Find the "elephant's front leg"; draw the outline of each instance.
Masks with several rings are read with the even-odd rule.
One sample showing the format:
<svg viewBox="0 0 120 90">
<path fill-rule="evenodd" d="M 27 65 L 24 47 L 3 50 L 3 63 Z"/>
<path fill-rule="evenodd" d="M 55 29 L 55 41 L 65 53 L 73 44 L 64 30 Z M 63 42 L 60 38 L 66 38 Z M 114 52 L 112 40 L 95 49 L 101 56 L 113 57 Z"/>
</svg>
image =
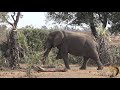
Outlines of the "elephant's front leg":
<svg viewBox="0 0 120 90">
<path fill-rule="evenodd" d="M 83 57 L 84 59 L 83 63 L 80 69 L 85 70 L 87 66 L 87 63 L 89 59 L 88 57 Z"/>
<path fill-rule="evenodd" d="M 56 58 L 57 59 L 62 59 L 61 52 L 61 46 L 59 45 L 58 47 L 57 45 L 58 51 Z"/>
<path fill-rule="evenodd" d="M 97 51 L 94 51 L 94 55 L 92 56 L 95 56 L 91 59 L 95 60 L 98 67 L 97 70 L 102 70 L 103 68 L 103 64 L 101 62 L 98 54 Z"/>
<path fill-rule="evenodd" d="M 69 69 L 70 69 L 69 65 L 68 54 L 68 48 L 66 44 L 67 43 L 62 43 L 64 44 L 60 45 L 59 50 L 59 52 L 64 62 L 66 68 Z"/>
<path fill-rule="evenodd" d="M 61 51 L 61 55 L 63 59 L 65 66 L 67 69 L 70 69 L 69 65 L 68 54 L 67 52 Z"/>
<path fill-rule="evenodd" d="M 100 60 L 101 59 L 96 59 L 96 62 L 98 66 L 97 70 L 102 70 L 103 69 L 103 65 Z"/>
<path fill-rule="evenodd" d="M 69 69 L 70 69 L 69 65 L 68 54 L 63 54 L 65 55 L 62 55 L 64 62 L 66 68 Z"/>
</svg>

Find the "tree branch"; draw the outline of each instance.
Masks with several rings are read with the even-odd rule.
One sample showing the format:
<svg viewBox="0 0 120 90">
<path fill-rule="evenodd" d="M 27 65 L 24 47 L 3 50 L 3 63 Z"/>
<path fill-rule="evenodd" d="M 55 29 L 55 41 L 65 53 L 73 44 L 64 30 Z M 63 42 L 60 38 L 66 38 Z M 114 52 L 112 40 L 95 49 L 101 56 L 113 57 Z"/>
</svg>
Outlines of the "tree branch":
<svg viewBox="0 0 120 90">
<path fill-rule="evenodd" d="M 107 24 L 107 13 L 104 13 L 103 16 L 103 23 L 102 21 L 103 25 L 103 28 L 105 28 Z"/>
<path fill-rule="evenodd" d="M 39 66 L 32 66 L 32 69 L 38 72 L 38 73 L 41 72 L 67 72 L 67 69 L 63 68 L 64 69 L 60 68 L 62 69 L 58 68 L 60 69 L 46 69 Z"/>
<path fill-rule="evenodd" d="M 13 28 L 13 23 L 9 22 L 4 15 L 2 15 L 7 23 L 11 25 Z"/>
<path fill-rule="evenodd" d="M 103 24 L 103 28 L 105 28 L 107 24 L 107 13 L 103 12 L 105 13 L 101 13 L 102 14 L 102 18 L 100 15 L 100 12 L 99 14 L 98 12 L 99 18 L 99 19 L 102 23 Z"/>
<path fill-rule="evenodd" d="M 18 27 L 17 26 L 18 20 L 19 22 L 20 12 L 18 12 L 16 18 L 16 20 L 14 22 L 14 28 Z"/>
<path fill-rule="evenodd" d="M 11 16 L 14 22 L 15 22 L 15 17 L 14 19 L 15 15 L 15 11 L 13 15 L 11 15 Z"/>
</svg>

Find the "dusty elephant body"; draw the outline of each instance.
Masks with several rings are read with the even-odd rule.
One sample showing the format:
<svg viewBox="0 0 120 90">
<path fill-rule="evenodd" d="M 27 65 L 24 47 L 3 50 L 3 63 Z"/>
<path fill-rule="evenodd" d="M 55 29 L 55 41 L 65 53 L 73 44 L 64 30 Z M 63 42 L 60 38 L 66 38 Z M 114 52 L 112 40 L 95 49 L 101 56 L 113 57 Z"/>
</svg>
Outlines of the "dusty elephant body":
<svg viewBox="0 0 120 90">
<path fill-rule="evenodd" d="M 57 55 L 56 59 L 63 59 L 65 64 L 65 67 L 68 69 L 70 69 L 69 65 L 68 54 L 69 53 L 73 55 L 79 56 L 83 56 L 84 57 L 84 61 L 82 66 L 81 69 L 86 69 L 87 63 L 89 59 L 89 58 L 93 59 L 96 63 L 98 67 L 98 70 L 102 70 L 103 68 L 103 66 L 99 58 L 98 51 L 98 46 L 97 44 L 92 37 L 86 34 L 77 32 L 63 31 L 56 31 L 52 32 L 49 34 L 45 44 L 45 48 L 44 46 L 45 51 L 44 55 L 45 61 L 46 59 L 47 58 L 49 53 L 52 50 L 50 49 L 56 47 L 60 50 L 59 51 Z"/>
</svg>

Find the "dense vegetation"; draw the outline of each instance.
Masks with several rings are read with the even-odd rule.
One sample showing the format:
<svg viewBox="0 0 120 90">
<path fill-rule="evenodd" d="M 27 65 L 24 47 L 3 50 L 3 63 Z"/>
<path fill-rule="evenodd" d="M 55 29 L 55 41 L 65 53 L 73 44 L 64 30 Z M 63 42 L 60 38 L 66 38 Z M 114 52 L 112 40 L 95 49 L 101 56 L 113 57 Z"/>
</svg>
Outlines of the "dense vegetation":
<svg viewBox="0 0 120 90">
<path fill-rule="evenodd" d="M 30 27 L 25 27 L 27 28 L 22 28 L 18 30 L 18 41 L 21 49 L 20 50 L 20 55 L 19 53 L 20 57 L 19 62 L 22 63 L 37 64 L 41 65 L 42 64 L 41 60 L 42 58 L 43 46 L 49 32 L 54 31 L 52 30 L 47 30 L 34 28 Z M 6 30 L 1 30 L 1 32 L 5 35 L 0 39 L 2 40 L 4 38 L 4 42 L 2 44 L 2 41 L 1 40 L 0 48 L 1 49 L 0 56 L 0 65 L 5 66 L 7 66 L 8 62 L 7 57 L 7 50 L 8 48 L 6 42 L 6 35 L 8 31 Z M 109 62 L 113 62 L 118 65 L 120 65 L 119 58 L 120 60 L 120 46 L 118 45 L 119 46 L 113 45 L 115 46 L 111 46 L 110 48 L 112 51 L 110 57 L 112 61 L 107 60 L 105 61 L 103 60 L 102 62 L 105 64 Z M 54 66 L 59 66 L 59 65 L 63 64 L 63 60 L 62 59 L 58 60 L 55 59 L 57 50 L 57 48 L 53 48 L 49 55 L 49 57 L 47 61 L 46 60 L 47 65 Z M 83 58 L 81 57 L 74 56 L 69 54 L 69 59 L 71 64 L 82 64 Z M 94 61 L 90 60 L 91 61 L 87 64 L 90 65 L 96 65 Z M 104 53 L 104 58 L 102 59 L 107 59 L 107 54 L 105 55 Z M 99 32 L 100 34 L 100 31 Z"/>
</svg>

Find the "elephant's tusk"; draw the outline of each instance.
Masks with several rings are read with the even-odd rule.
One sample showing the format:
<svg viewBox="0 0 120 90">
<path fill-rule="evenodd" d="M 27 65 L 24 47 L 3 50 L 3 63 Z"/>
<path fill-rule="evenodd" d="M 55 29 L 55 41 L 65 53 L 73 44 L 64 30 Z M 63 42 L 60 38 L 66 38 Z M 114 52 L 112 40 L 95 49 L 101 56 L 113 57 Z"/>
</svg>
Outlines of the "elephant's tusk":
<svg viewBox="0 0 120 90">
<path fill-rule="evenodd" d="M 46 57 L 45 53 L 46 53 L 48 49 L 47 48 L 42 52 L 43 56 L 42 60 L 43 66 L 45 63 L 47 55 Z"/>
<path fill-rule="evenodd" d="M 43 54 L 47 51 L 47 47 L 43 52 Z"/>
</svg>

